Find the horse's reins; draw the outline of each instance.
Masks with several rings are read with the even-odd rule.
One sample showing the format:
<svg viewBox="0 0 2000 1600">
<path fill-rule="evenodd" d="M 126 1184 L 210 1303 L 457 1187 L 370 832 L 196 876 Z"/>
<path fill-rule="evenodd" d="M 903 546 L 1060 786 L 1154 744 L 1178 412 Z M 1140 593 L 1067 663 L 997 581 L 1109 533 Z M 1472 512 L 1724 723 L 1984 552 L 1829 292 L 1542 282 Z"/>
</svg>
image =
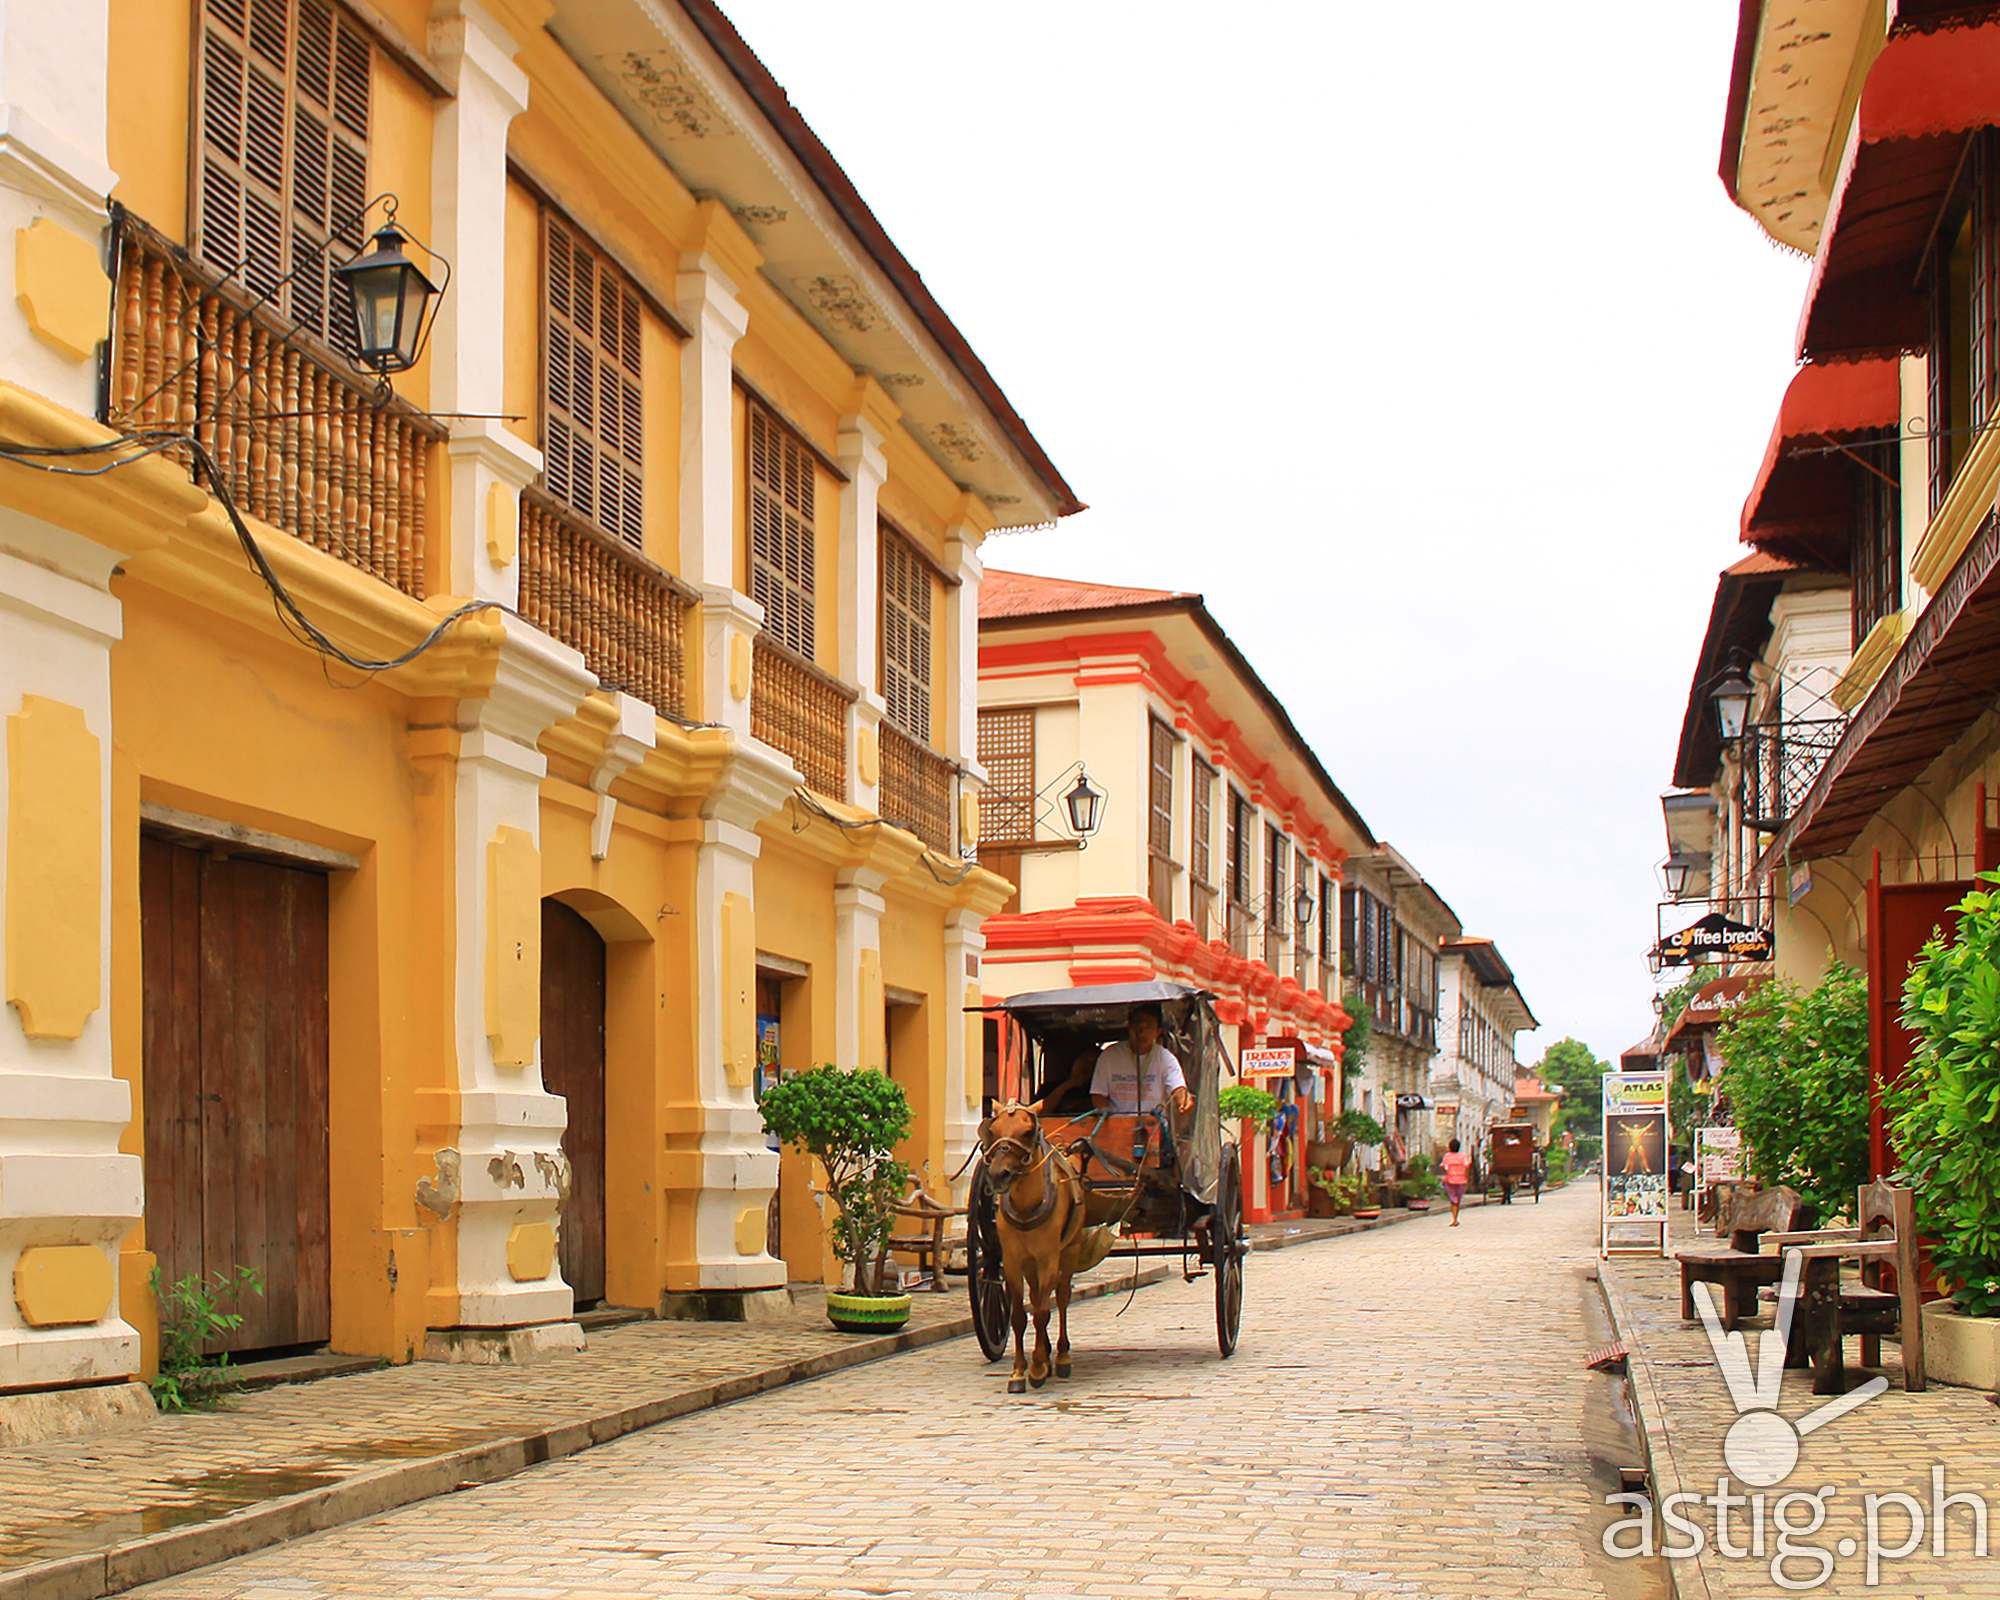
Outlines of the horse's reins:
<svg viewBox="0 0 2000 1600">
<path fill-rule="evenodd" d="M 1012 1226 L 1026 1231 L 1040 1226 L 1053 1212 L 1058 1193 L 1058 1184 L 1052 1179 L 1045 1181 L 1042 1199 L 1030 1213 L 1017 1210 L 1010 1197 L 1013 1184 L 1048 1164 L 1058 1153 L 1042 1131 L 1037 1120 L 1034 1146 L 1016 1136 L 1008 1135 L 994 1138 L 987 1152 L 1008 1145 L 1019 1151 L 1028 1164 L 1013 1176 L 1006 1189 L 997 1195 L 998 1209 Z"/>
</svg>

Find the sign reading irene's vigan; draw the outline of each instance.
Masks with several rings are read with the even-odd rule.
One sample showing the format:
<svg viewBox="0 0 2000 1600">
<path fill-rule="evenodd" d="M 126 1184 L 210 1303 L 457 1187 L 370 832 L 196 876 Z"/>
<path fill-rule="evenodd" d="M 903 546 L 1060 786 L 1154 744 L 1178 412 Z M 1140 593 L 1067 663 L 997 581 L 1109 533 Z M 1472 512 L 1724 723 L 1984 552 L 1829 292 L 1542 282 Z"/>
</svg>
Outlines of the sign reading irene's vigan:
<svg viewBox="0 0 2000 1600">
<path fill-rule="evenodd" d="M 1608 1073 L 1603 1076 L 1603 1159 L 1601 1185 L 1600 1254 L 1629 1253 L 1665 1254 L 1668 1218 L 1668 1089 L 1666 1072 Z M 1634 1233 L 1643 1233 L 1643 1241 L 1634 1241 Z"/>
<path fill-rule="evenodd" d="M 1240 1052 L 1238 1076 L 1246 1082 L 1292 1077 L 1297 1056 L 1291 1048 L 1276 1049 L 1248 1048 Z"/>
<path fill-rule="evenodd" d="M 1711 912 L 1689 926 L 1661 937 L 1657 951 L 1662 967 L 1685 967 L 1713 961 L 1769 961 L 1774 954 L 1771 931 L 1735 921 L 1718 912 Z"/>
</svg>

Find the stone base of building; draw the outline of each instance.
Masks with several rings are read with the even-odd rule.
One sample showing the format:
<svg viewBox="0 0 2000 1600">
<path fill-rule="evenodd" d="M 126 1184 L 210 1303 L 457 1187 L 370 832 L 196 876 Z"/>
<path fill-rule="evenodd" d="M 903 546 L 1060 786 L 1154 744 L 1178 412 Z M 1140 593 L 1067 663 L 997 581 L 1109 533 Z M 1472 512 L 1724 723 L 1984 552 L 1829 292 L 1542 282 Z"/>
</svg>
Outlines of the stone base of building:
<svg viewBox="0 0 2000 1600">
<path fill-rule="evenodd" d="M 563 1354 L 582 1351 L 587 1345 L 582 1328 L 574 1322 L 554 1322 L 514 1328 L 467 1328 L 434 1330 L 427 1334 L 421 1354 L 422 1360 L 480 1365 L 526 1365 Z"/>
<path fill-rule="evenodd" d="M 131 1428 L 151 1420 L 157 1413 L 152 1395 L 143 1383 L 132 1381 L 58 1389 L 0 1394 L 0 1451 L 52 1440 Z"/>
<path fill-rule="evenodd" d="M 723 1289 L 688 1292 L 673 1292 L 663 1295 L 659 1308 L 659 1317 L 668 1320 L 719 1321 L 754 1323 L 784 1320 L 790 1315 L 793 1302 L 788 1288 L 773 1287 L 762 1289 Z"/>
</svg>

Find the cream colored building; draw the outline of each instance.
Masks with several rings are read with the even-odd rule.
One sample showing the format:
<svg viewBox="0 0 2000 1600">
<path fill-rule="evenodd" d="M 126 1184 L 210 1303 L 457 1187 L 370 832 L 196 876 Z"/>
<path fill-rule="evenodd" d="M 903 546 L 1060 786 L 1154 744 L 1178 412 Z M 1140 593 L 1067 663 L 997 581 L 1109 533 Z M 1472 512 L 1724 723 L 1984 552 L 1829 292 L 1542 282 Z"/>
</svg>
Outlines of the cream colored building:
<svg viewBox="0 0 2000 1600">
<path fill-rule="evenodd" d="M 1468 1150 L 1477 1150 L 1490 1124 L 1507 1119 L 1516 1095 L 1516 1033 L 1538 1026 L 1505 959 L 1492 939 L 1462 936 L 1446 937 L 1440 949 L 1441 1045 L 1430 1066 L 1429 1091 L 1435 1102 L 1433 1142 L 1441 1150 L 1456 1136 Z"/>
</svg>

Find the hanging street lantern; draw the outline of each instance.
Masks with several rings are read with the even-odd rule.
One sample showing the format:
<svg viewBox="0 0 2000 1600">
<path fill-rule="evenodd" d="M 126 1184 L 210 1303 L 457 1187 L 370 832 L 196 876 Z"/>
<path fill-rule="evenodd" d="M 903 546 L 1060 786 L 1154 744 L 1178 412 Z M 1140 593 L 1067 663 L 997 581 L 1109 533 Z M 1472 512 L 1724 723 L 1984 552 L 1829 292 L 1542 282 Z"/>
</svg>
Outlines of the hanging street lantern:
<svg viewBox="0 0 2000 1600">
<path fill-rule="evenodd" d="M 1310 926 L 1314 915 L 1314 899 L 1310 891 L 1302 888 L 1295 895 L 1294 914 L 1298 927 L 1303 930 Z"/>
<path fill-rule="evenodd" d="M 391 374 L 407 371 L 417 363 L 429 330 L 431 308 L 440 291 L 403 251 L 408 239 L 392 217 L 373 235 L 372 248 L 333 269 L 333 275 L 347 285 L 352 297 L 356 339 L 355 361 L 385 380 Z"/>
<path fill-rule="evenodd" d="M 1087 839 L 1093 836 L 1101 824 L 1103 812 L 1104 792 L 1092 783 L 1086 771 L 1080 771 L 1076 783 L 1064 798 L 1072 830 L 1079 839 Z"/>
<path fill-rule="evenodd" d="M 1742 738 L 1752 695 L 1752 687 L 1739 665 L 1732 665 L 1711 692 L 1721 737 L 1725 742 L 1733 745 Z"/>
<path fill-rule="evenodd" d="M 1672 899 L 1678 901 L 1685 891 L 1689 877 L 1696 863 L 1694 858 L 1676 851 L 1664 863 L 1661 870 L 1667 894 Z"/>
</svg>

